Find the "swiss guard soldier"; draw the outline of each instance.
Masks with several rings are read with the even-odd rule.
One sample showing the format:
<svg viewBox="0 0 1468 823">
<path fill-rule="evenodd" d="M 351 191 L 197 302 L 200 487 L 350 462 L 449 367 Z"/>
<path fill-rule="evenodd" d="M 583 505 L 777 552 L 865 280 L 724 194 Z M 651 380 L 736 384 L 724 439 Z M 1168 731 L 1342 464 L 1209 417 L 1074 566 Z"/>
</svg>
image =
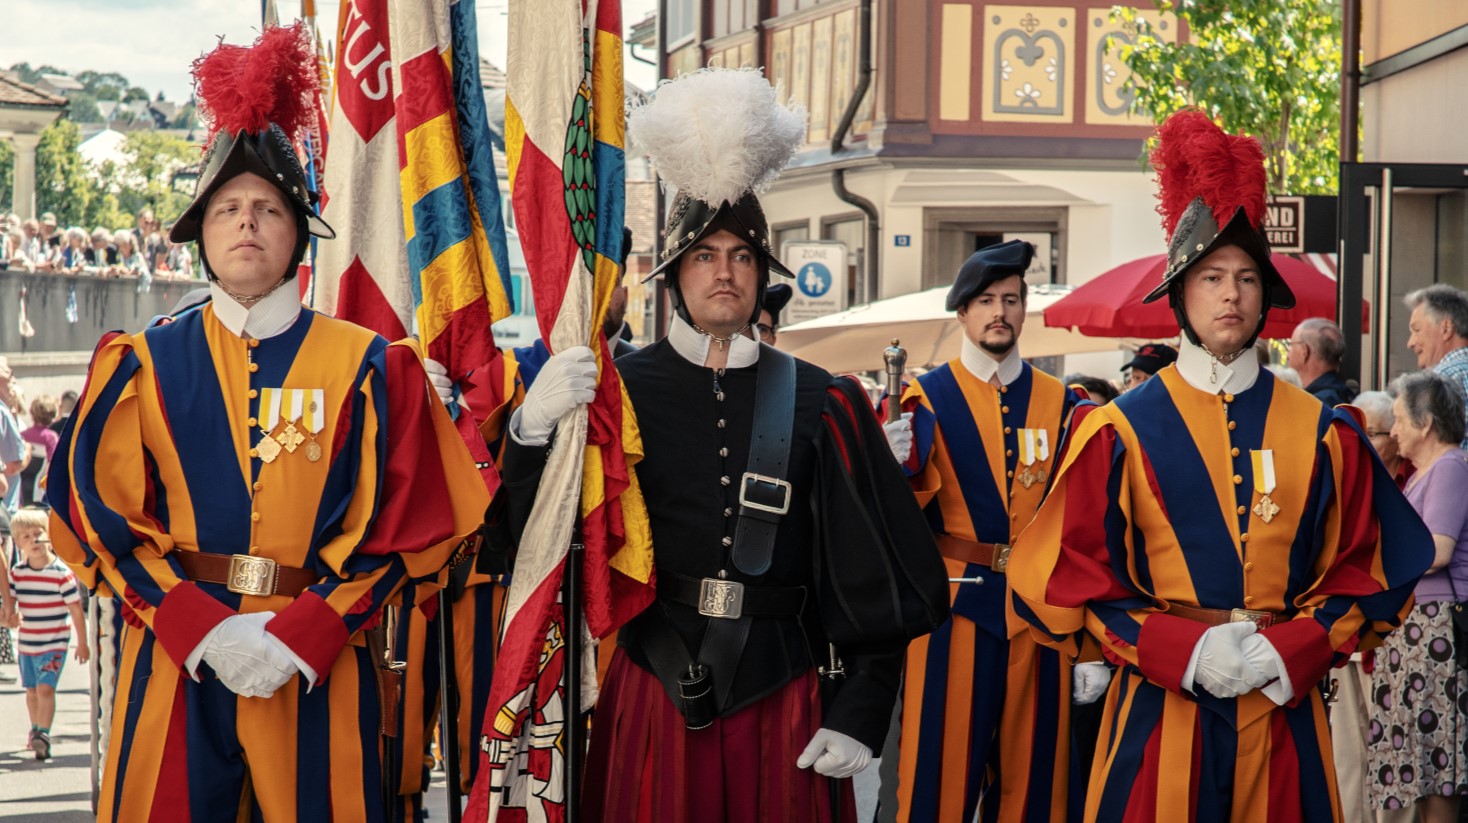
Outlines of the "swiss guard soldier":
<svg viewBox="0 0 1468 823">
<path fill-rule="evenodd" d="M 886 426 L 894 454 L 903 463 L 953 580 L 953 617 L 935 632 L 911 644 L 906 665 L 897 788 L 900 821 L 972 820 L 983 802 L 982 820 L 1066 822 L 1069 790 L 1072 678 L 1077 702 L 1094 702 L 1104 691 L 1110 672 L 1104 663 L 1087 661 L 1074 670 L 1070 659 L 1022 634 L 1010 640 L 1006 614 L 1008 597 L 1005 570 L 1011 545 L 1032 519 L 1049 486 L 1072 415 L 1081 398 L 1054 377 L 1023 362 L 1020 351 L 1028 288 L 1024 278 L 1035 251 L 1029 242 L 1014 240 L 977 251 L 962 265 L 945 303 L 965 329 L 960 356 L 911 382 L 903 396 L 904 421 Z"/>
<path fill-rule="evenodd" d="M 1294 305 L 1292 292 L 1273 265 L 1261 226 L 1265 211 L 1263 153 L 1254 139 L 1226 134 L 1201 111 L 1188 109 L 1162 124 L 1151 160 L 1160 177 L 1161 211 L 1170 238 L 1164 279 L 1145 300 L 1168 299 L 1183 332 L 1177 361 L 1080 423 L 1052 491 L 1012 551 L 1009 570 L 1016 608 L 1038 640 L 1069 649 L 1088 631 L 1120 668 L 1110 686 L 1086 803 L 1086 820 L 1334 821 L 1340 818 L 1321 683 L 1327 672 L 1402 623 L 1415 583 L 1433 559 L 1433 542 L 1375 455 L 1355 419 L 1260 369 L 1252 348 L 1270 310 Z"/>
<path fill-rule="evenodd" d="M 172 229 L 173 242 L 198 241 L 213 300 L 140 333 L 104 337 L 48 480 L 57 550 L 85 583 L 115 591 L 126 617 L 111 740 L 97 814 L 103 820 L 384 820 L 379 733 L 395 700 L 373 636 L 383 605 L 407 583 L 436 576 L 482 517 L 488 494 L 411 345 L 391 345 L 366 329 L 303 309 L 293 279 L 310 235 L 333 236 L 316 212 L 291 143 L 316 71 L 300 25 L 268 28 L 252 48 L 222 45 L 195 65 L 195 76 L 212 135 L 194 200 Z"/>
<path fill-rule="evenodd" d="M 761 344 L 751 334 L 771 272 L 790 274 L 770 248 L 768 227 L 755 191 L 778 173 L 805 135 L 805 117 L 777 104 L 773 87 L 755 70 L 708 69 L 661 85 L 652 102 L 629 116 L 628 131 L 678 193 L 673 200 L 659 273 L 666 277 L 675 313 L 668 337 L 616 361 L 640 427 L 645 456 L 635 469 L 650 517 L 658 590 L 655 603 L 621 629 L 597 707 L 583 796 L 583 813 L 592 820 L 742 821 L 851 819 L 849 777 L 863 769 L 887 732 L 907 640 L 940 624 L 947 615 L 947 588 L 939 557 L 861 387 Z M 511 494 L 507 519 L 523 523 L 553 421 L 588 398 L 560 376 L 570 351 L 552 356 L 510 420 L 502 494 Z"/>
</svg>

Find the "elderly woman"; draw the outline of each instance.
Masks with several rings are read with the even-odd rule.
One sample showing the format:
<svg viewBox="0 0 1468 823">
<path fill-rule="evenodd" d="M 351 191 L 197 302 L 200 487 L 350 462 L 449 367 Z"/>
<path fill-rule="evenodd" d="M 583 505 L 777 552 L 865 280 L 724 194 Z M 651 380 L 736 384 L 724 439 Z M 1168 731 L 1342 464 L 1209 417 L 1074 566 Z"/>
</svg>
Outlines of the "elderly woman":
<svg viewBox="0 0 1468 823">
<path fill-rule="evenodd" d="M 1464 436 L 1464 399 L 1458 387 L 1434 372 L 1417 372 L 1395 380 L 1394 422 L 1391 432 L 1401 455 L 1417 467 L 1403 492 L 1433 534 L 1437 557 L 1415 589 L 1416 603 L 1400 630 L 1391 634 L 1377 654 L 1372 691 L 1368 754 L 1371 795 L 1377 808 L 1396 809 L 1414 805 L 1423 823 L 1447 823 L 1458 819 L 1459 796 L 1468 792 L 1468 719 L 1464 700 L 1468 700 L 1468 675 L 1457 665 L 1453 605 L 1468 595 L 1468 456 L 1458 447 Z"/>
<path fill-rule="evenodd" d="M 129 229 L 119 229 L 113 233 L 113 241 L 117 251 L 117 264 L 110 269 L 110 276 L 127 277 L 135 277 L 139 279 L 138 292 L 148 291 L 152 280 L 152 272 L 142 251 L 139 247 L 135 236 Z"/>
<path fill-rule="evenodd" d="M 1367 391 L 1359 394 L 1349 403 L 1363 411 L 1365 429 L 1371 444 L 1400 488 L 1404 486 L 1415 470 L 1414 466 L 1401 452 L 1392 434 L 1392 429 L 1395 421 L 1394 410 L 1395 401 L 1392 395 L 1383 391 Z"/>
</svg>

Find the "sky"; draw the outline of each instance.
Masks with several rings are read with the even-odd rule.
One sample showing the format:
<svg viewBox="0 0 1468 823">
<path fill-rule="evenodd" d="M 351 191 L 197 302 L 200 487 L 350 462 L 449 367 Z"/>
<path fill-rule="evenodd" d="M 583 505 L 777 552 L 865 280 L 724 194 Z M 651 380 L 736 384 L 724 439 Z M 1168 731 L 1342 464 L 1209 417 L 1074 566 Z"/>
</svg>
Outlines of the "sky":
<svg viewBox="0 0 1468 823">
<path fill-rule="evenodd" d="M 4 0 L 6 23 L 0 38 L 0 70 L 20 62 L 52 65 L 74 74 L 83 71 L 118 72 L 154 96 L 161 90 L 169 101 L 187 101 L 192 87 L 188 71 L 193 60 L 216 45 L 221 37 L 228 43 L 249 44 L 259 35 L 259 0 Z M 474 0 L 478 14 L 481 56 L 504 68 L 507 47 L 506 28 L 508 0 Z M 333 38 L 340 0 L 317 0 L 318 25 L 324 37 Z M 646 89 L 656 78 L 652 67 L 628 58 L 625 65 L 626 80 Z M 656 0 L 623 0 L 623 19 L 627 26 L 656 9 Z M 300 15 L 300 0 L 276 0 L 282 22 Z"/>
</svg>

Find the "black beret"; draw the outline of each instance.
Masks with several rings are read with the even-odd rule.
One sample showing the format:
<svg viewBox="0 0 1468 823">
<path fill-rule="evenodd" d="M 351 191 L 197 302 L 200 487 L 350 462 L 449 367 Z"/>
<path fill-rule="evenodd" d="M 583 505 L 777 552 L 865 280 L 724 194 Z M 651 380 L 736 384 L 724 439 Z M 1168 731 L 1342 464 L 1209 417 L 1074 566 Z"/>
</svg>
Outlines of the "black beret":
<svg viewBox="0 0 1468 823">
<path fill-rule="evenodd" d="M 763 297 L 762 308 L 770 313 L 772 321 L 776 326 L 780 325 L 780 314 L 789 302 L 793 296 L 793 290 L 790 285 L 783 283 L 777 283 L 767 286 Z"/>
<path fill-rule="evenodd" d="M 1177 351 L 1170 346 L 1158 343 L 1148 343 L 1140 348 L 1135 356 L 1122 367 L 1123 372 L 1128 369 L 1140 370 L 1152 376 L 1167 366 L 1175 363 L 1178 357 Z"/>
<path fill-rule="evenodd" d="M 963 306 L 993 283 L 1015 275 L 1023 276 L 1029 267 L 1034 254 L 1034 245 L 1022 240 L 1013 240 L 984 248 L 971 255 L 961 268 L 947 297 L 945 306 L 948 311 L 955 311 Z"/>
</svg>

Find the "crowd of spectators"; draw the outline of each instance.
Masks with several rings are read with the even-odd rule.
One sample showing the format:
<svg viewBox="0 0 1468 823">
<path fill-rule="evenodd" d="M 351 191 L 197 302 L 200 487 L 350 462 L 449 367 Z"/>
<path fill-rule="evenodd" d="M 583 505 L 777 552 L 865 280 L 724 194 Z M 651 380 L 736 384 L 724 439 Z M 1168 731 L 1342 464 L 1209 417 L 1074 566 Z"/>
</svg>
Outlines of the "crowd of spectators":
<svg viewBox="0 0 1468 823">
<path fill-rule="evenodd" d="M 14 270 L 135 279 L 140 291 L 147 291 L 153 280 L 192 280 L 200 277 L 188 245 L 171 243 L 151 208 L 144 208 L 136 217 L 135 226 L 111 230 L 100 226 L 89 232 L 81 227 L 59 228 L 54 214 L 47 212 L 38 219 L 23 220 L 13 213 L 0 218 L 0 267 Z"/>
</svg>

